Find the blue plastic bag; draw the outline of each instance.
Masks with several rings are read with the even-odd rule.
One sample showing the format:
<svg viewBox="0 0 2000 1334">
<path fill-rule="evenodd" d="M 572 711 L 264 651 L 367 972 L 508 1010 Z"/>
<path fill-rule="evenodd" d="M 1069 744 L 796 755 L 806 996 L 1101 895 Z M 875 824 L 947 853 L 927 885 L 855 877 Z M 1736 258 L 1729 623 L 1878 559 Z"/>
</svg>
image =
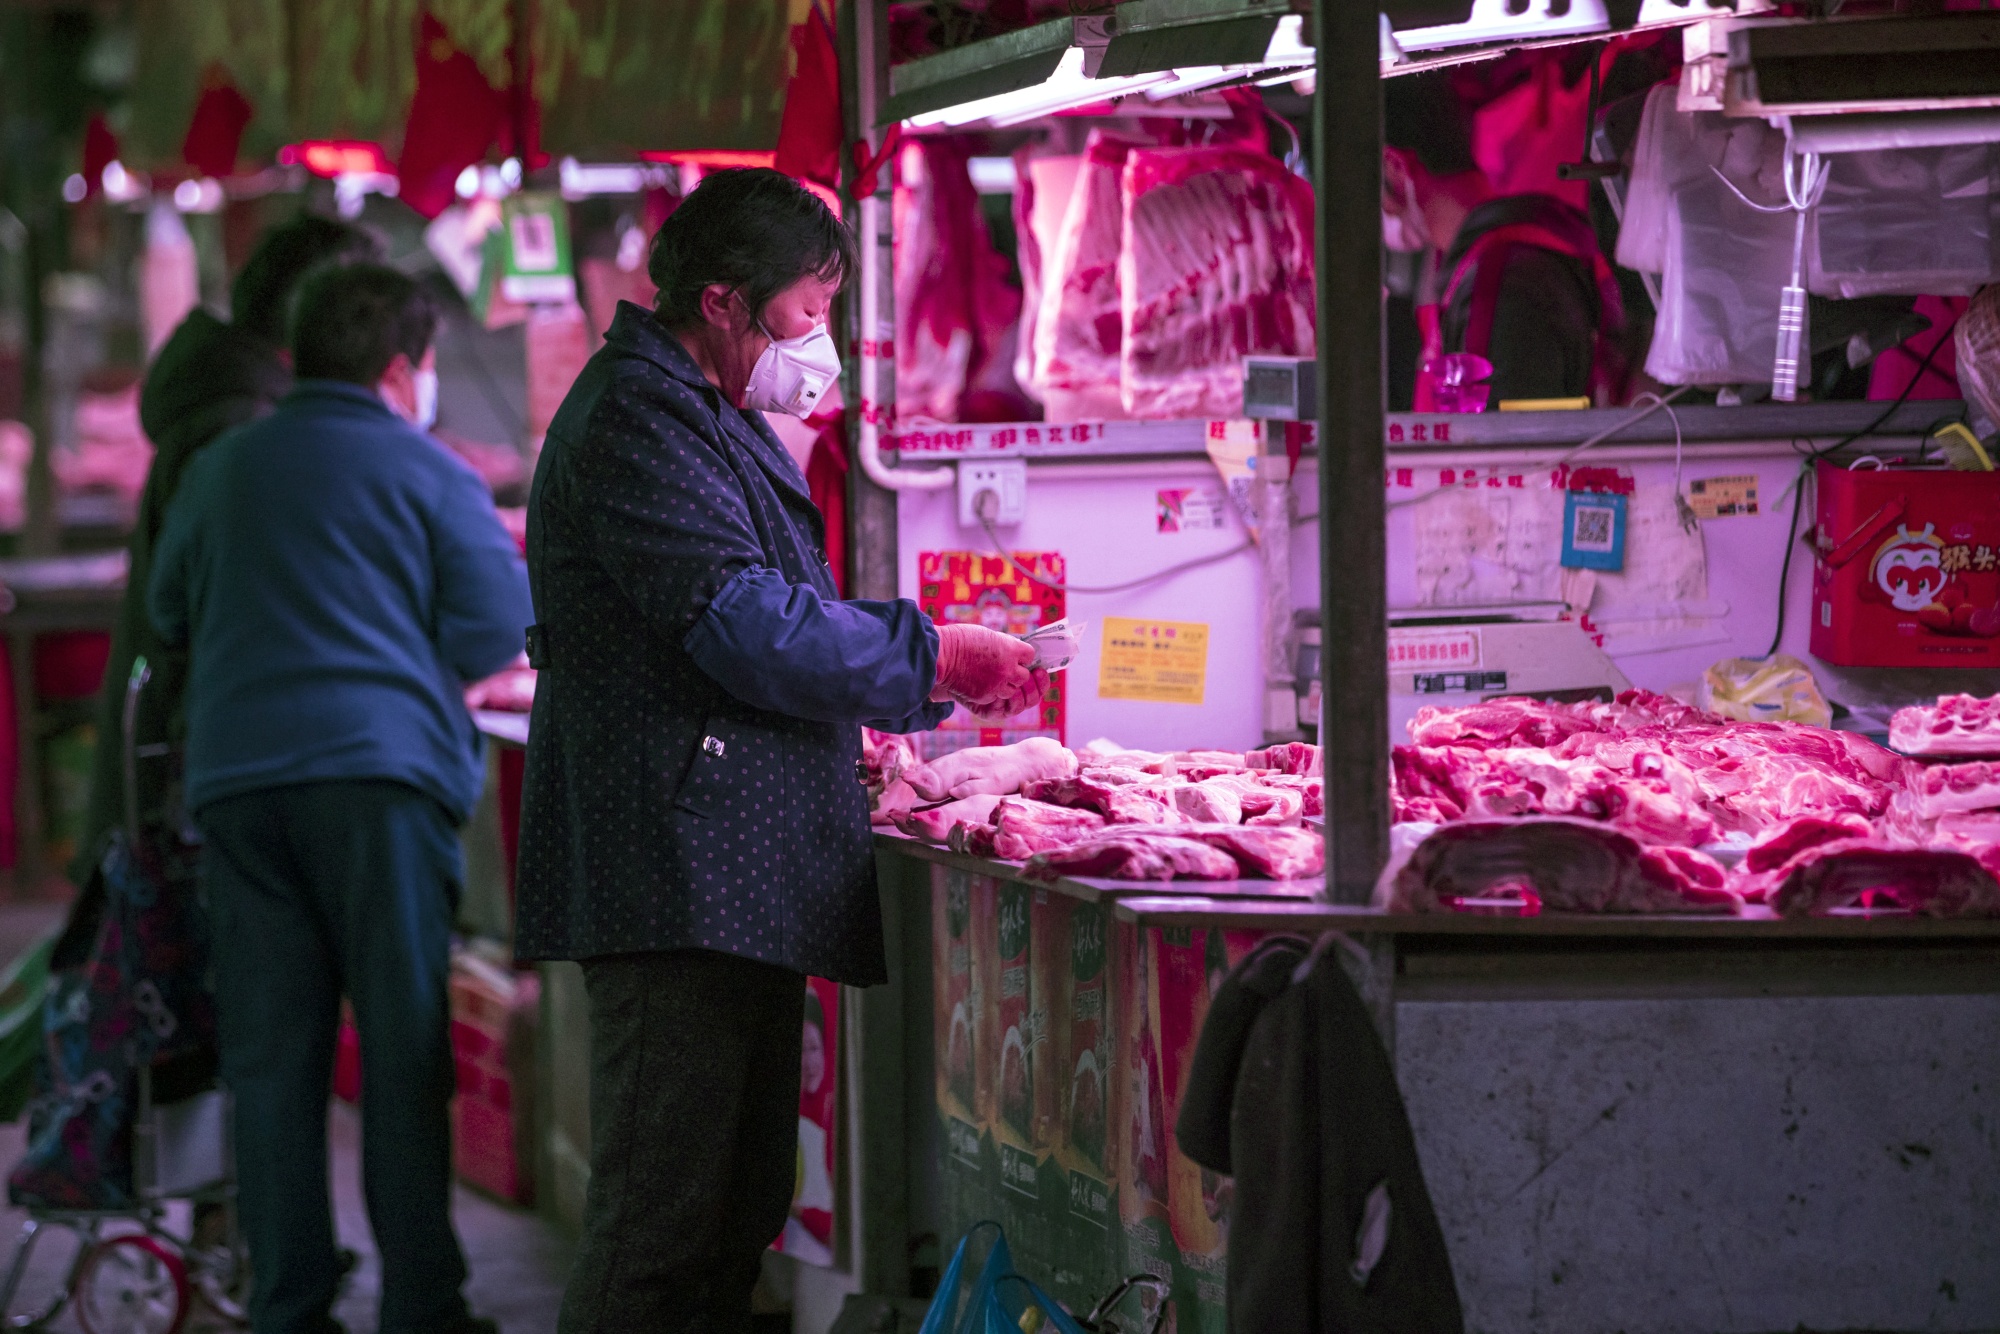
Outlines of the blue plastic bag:
<svg viewBox="0 0 2000 1334">
<path fill-rule="evenodd" d="M 919 1334 L 1020 1334 L 1022 1314 L 1031 1307 L 1039 1308 L 1044 1317 L 1043 1329 L 1062 1334 L 1087 1334 L 1083 1327 L 1036 1284 L 1014 1272 L 1010 1249 L 998 1224 L 988 1221 L 974 1225 L 959 1242 L 943 1274 Z M 968 1249 L 975 1234 L 990 1226 L 996 1235 L 979 1274 L 960 1309 L 960 1290 Z"/>
</svg>

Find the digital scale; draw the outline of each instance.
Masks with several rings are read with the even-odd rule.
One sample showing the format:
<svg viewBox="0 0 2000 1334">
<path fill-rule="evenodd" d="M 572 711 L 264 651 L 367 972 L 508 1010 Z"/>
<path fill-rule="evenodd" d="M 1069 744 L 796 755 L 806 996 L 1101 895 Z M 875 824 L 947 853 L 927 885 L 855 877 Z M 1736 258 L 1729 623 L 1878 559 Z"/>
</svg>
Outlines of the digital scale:
<svg viewBox="0 0 2000 1334">
<path fill-rule="evenodd" d="M 1501 696 L 1520 695 L 1571 702 L 1592 699 L 1610 700 L 1632 684 L 1576 621 L 1563 619 L 1565 604 L 1551 602 L 1492 606 L 1407 608 L 1390 610 L 1388 636 L 1388 694 L 1390 734 L 1395 745 L 1408 741 L 1407 725 L 1424 706 L 1459 707 Z M 1304 611 L 1299 615 L 1301 644 L 1298 667 L 1301 727 L 1317 730 L 1321 694 L 1318 614 Z"/>
</svg>

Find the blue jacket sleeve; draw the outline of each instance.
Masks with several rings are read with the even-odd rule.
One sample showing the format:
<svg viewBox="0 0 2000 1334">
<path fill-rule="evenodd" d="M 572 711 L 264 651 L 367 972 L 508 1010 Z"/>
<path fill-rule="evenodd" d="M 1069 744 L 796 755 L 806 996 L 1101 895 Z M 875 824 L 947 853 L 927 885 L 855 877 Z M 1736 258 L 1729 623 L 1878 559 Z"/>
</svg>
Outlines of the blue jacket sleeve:
<svg viewBox="0 0 2000 1334">
<path fill-rule="evenodd" d="M 952 707 L 927 701 L 935 683 L 938 636 L 928 619 L 912 601 L 827 600 L 811 587 L 791 584 L 776 570 L 756 566 L 738 573 L 715 596 L 682 642 L 699 667 L 731 694 L 756 708 L 827 722 L 863 722 L 886 731 L 915 731 L 937 726 Z"/>
<path fill-rule="evenodd" d="M 526 629 L 533 619 L 525 567 L 515 542 L 499 521 L 484 485 L 475 475 L 453 462 L 445 471 L 445 484 L 432 520 L 437 589 L 435 641 L 441 656 L 464 681 L 476 681 L 503 669 L 523 651 Z"/>
</svg>

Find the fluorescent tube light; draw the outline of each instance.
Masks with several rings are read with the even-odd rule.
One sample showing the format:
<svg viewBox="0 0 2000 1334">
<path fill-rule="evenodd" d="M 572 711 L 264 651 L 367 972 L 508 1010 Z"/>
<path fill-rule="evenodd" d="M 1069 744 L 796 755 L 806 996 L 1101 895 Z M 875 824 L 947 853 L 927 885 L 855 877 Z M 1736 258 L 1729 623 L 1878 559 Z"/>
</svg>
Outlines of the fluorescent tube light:
<svg viewBox="0 0 2000 1334">
<path fill-rule="evenodd" d="M 1395 32 L 1393 41 L 1404 52 L 1434 50 L 1453 46 L 1524 39 L 1538 40 L 1589 35 L 1609 31 L 1611 24 L 1604 0 L 1532 0 L 1519 12 L 1510 12 L 1519 0 L 1475 0 L 1470 18 L 1463 23 Z"/>
<path fill-rule="evenodd" d="M 1065 51 L 1054 72 L 1041 84 L 909 117 L 908 124 L 915 129 L 939 127 L 952 128 L 982 122 L 1006 126 L 1142 91 L 1173 78 L 1172 72 L 1093 80 L 1084 74 L 1085 48 L 1073 45 Z"/>
</svg>

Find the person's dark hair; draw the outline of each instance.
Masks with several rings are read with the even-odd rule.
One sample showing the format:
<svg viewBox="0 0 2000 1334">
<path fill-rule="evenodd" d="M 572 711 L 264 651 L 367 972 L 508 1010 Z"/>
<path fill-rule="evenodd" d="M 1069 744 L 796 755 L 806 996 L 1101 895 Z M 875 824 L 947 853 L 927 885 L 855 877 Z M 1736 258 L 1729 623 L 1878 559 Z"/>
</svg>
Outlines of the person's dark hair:
<svg viewBox="0 0 2000 1334">
<path fill-rule="evenodd" d="M 1446 71 L 1400 77 L 1384 81 L 1384 131 L 1386 144 L 1412 152 L 1431 177 L 1448 177 L 1475 169 L 1470 116 Z"/>
<path fill-rule="evenodd" d="M 846 227 L 818 196 L 786 175 L 765 167 L 721 170 L 705 176 L 660 227 L 651 244 L 648 272 L 658 291 L 655 308 L 663 323 L 680 330 L 699 322 L 702 291 L 719 283 L 741 294 L 753 318 L 760 318 L 771 299 L 808 275 L 840 285 L 857 268 L 854 242 Z"/>
<path fill-rule="evenodd" d="M 823 1006 L 814 990 L 808 986 L 804 996 L 804 1022 L 812 1025 L 817 1028 L 824 1034 L 826 1027 L 826 1023 Z"/>
<path fill-rule="evenodd" d="M 235 280 L 230 294 L 233 325 L 276 346 L 284 341 L 288 322 L 288 307 L 302 280 L 318 266 L 380 261 L 385 257 L 385 245 L 374 231 L 349 223 L 309 215 L 295 218 L 267 231 Z"/>
<path fill-rule="evenodd" d="M 399 352 L 415 363 L 423 358 L 441 321 L 436 303 L 417 281 L 392 268 L 374 263 L 324 269 L 309 276 L 301 289 L 293 316 L 291 344 L 295 372 L 302 377 L 340 380 L 373 387 Z"/>
</svg>

